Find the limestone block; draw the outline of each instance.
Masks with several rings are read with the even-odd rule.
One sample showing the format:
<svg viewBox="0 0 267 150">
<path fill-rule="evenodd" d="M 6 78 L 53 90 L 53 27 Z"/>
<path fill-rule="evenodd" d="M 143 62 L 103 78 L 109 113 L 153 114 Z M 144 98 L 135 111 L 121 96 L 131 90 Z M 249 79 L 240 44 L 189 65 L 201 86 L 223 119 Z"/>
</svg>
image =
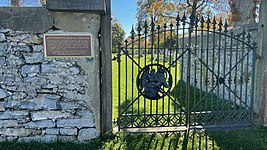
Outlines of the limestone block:
<svg viewBox="0 0 267 150">
<path fill-rule="evenodd" d="M 55 119 L 62 118 L 66 118 L 71 116 L 71 114 L 69 113 L 67 113 L 59 111 L 34 111 L 36 112 L 31 112 L 31 114 L 32 120 L 36 121 L 37 120 Z"/>
<path fill-rule="evenodd" d="M 13 51 L 26 52 L 30 52 L 31 51 L 31 47 L 28 45 L 20 45 L 22 46 L 17 46 L 13 48 L 15 50 Z"/>
<path fill-rule="evenodd" d="M 4 89 L 0 89 L 0 99 L 3 99 L 8 97 L 9 95 Z"/>
<path fill-rule="evenodd" d="M 32 64 L 36 63 L 40 63 L 43 62 L 44 58 L 44 54 L 42 53 L 26 53 L 28 54 L 24 54 L 24 57 L 26 61 L 26 63 Z"/>
<path fill-rule="evenodd" d="M 7 127 L 15 127 L 19 126 L 19 122 L 16 120 L 0 120 L 0 127 L 4 128 Z"/>
<path fill-rule="evenodd" d="M 55 122 L 54 122 L 51 120 L 42 120 L 40 121 L 36 121 L 30 122 L 25 125 L 25 128 L 38 128 L 36 129 L 44 128 L 48 128 L 55 127 Z"/>
<path fill-rule="evenodd" d="M 31 46 L 33 47 L 33 51 L 36 52 L 42 52 L 40 51 L 44 50 L 44 46 L 42 45 L 33 45 L 35 46 Z"/>
<path fill-rule="evenodd" d="M 4 57 L 0 57 L 0 67 L 1 67 L 5 66 L 7 62 L 6 61 Z"/>
<path fill-rule="evenodd" d="M 27 33 L 23 33 L 21 34 L 14 34 L 17 36 L 12 36 L 10 38 L 10 36 L 6 38 L 12 42 L 21 42 L 21 41 L 31 37 L 31 34 Z"/>
<path fill-rule="evenodd" d="M 59 84 L 59 85 L 63 84 L 63 77 L 58 75 L 54 75 L 52 76 L 48 76 L 49 79 L 52 84 Z"/>
<path fill-rule="evenodd" d="M 97 137 L 99 134 L 95 128 L 89 128 L 87 129 L 82 129 L 79 131 L 78 138 L 80 140 L 90 140 L 96 138 L 97 138 Z"/>
<path fill-rule="evenodd" d="M 22 41 L 23 42 L 27 44 L 41 44 L 41 42 L 40 37 L 39 39 L 36 35 L 32 35 L 32 36 Z"/>
<path fill-rule="evenodd" d="M 45 133 L 49 135 L 58 135 L 59 133 L 59 128 L 46 128 Z"/>
<path fill-rule="evenodd" d="M 85 109 L 86 108 L 86 104 L 82 101 L 71 101 L 69 102 L 60 102 L 60 107 L 61 105 L 62 110 L 68 110 L 81 109 Z"/>
<path fill-rule="evenodd" d="M 60 134 L 63 135 L 77 135 L 77 128 L 61 128 L 60 130 Z"/>
<path fill-rule="evenodd" d="M 7 33 L 11 31 L 11 29 L 1 28 L 0 31 L 0 33 Z"/>
<path fill-rule="evenodd" d="M 58 140 L 63 141 L 75 141 L 77 139 L 76 136 L 58 136 L 58 138 L 57 136 Z"/>
<path fill-rule="evenodd" d="M 81 117 L 82 118 L 92 118 L 94 114 L 93 113 L 92 111 L 88 110 L 78 110 L 76 113 L 76 115 Z"/>
<path fill-rule="evenodd" d="M 0 102 L 0 112 L 6 111 L 5 110 L 4 106 L 6 102 Z"/>
<path fill-rule="evenodd" d="M 12 111 L 8 110 L 0 114 L 0 119 L 19 119 L 28 117 L 29 113 L 29 112 L 24 110 L 16 111 Z"/>
<path fill-rule="evenodd" d="M 95 125 L 94 119 L 92 118 L 86 118 L 84 119 L 58 119 L 57 122 L 57 127 L 76 127 L 80 128 L 87 127 L 94 127 Z"/>
<path fill-rule="evenodd" d="M 53 142 L 57 140 L 57 136 L 55 135 L 42 135 L 44 136 L 39 135 L 38 136 L 24 137 L 18 139 L 18 142 L 31 142 L 33 141 L 44 142 L 48 143 Z"/>
<path fill-rule="evenodd" d="M 40 71 L 40 65 L 24 65 L 23 67 L 22 65 L 21 72 L 22 75 L 34 73 L 39 73 Z"/>
<path fill-rule="evenodd" d="M 9 141 L 14 141 L 18 139 L 18 137 L 14 136 L 9 136 L 11 137 L 6 137 L 6 140 Z"/>
<path fill-rule="evenodd" d="M 19 137 L 28 136 L 32 134 L 41 134 L 41 130 L 32 129 L 16 128 L 6 128 L 2 130 L 2 134 L 6 136 L 17 136 Z"/>
<path fill-rule="evenodd" d="M 80 73 L 80 68 L 73 66 L 75 67 L 70 67 L 69 69 L 74 75 L 75 73 L 75 75 Z"/>
<path fill-rule="evenodd" d="M 43 73 L 45 73 L 50 74 L 58 72 L 58 66 L 54 64 L 44 64 L 41 66 L 42 72 Z"/>
<path fill-rule="evenodd" d="M 6 55 L 7 47 L 8 49 L 8 44 L 6 43 L 0 43 L 0 56 L 5 56 Z"/>
<path fill-rule="evenodd" d="M 42 94 L 44 95 L 39 95 L 39 96 L 33 99 L 24 101 L 22 102 L 19 108 L 24 109 L 35 109 L 33 110 L 44 109 L 53 110 L 58 109 L 57 104 L 58 100 L 59 102 L 60 96 L 47 94 Z"/>
<path fill-rule="evenodd" d="M 26 8 L 20 7 L 1 7 L 0 10 L 0 17 L 1 23 L 0 21 L 0 26 L 4 28 L 9 28 L 14 30 L 25 31 L 29 31 L 35 33 L 42 33 L 46 31 L 50 28 L 51 28 L 53 24 L 53 20 L 51 16 L 48 12 L 46 8 L 42 7 L 24 7 Z"/>
<path fill-rule="evenodd" d="M 5 34 L 1 33 L 0 34 L 0 42 L 5 42 L 7 40 L 5 36 Z"/>
</svg>

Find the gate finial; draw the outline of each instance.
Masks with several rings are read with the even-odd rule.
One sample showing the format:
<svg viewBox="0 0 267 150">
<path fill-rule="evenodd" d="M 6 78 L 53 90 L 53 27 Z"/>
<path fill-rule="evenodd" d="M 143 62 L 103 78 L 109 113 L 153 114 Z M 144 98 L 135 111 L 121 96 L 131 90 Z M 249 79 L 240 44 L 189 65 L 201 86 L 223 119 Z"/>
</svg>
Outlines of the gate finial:
<svg viewBox="0 0 267 150">
<path fill-rule="evenodd" d="M 141 29 L 142 31 L 141 26 L 139 21 L 137 30 L 138 32 L 138 36 L 141 36 Z"/>
<path fill-rule="evenodd" d="M 225 30 L 225 33 L 228 32 L 228 25 L 226 19 L 225 22 L 224 26 Z"/>
<path fill-rule="evenodd" d="M 147 29 L 148 31 L 148 27 L 147 20 L 146 20 L 144 25 L 144 29 L 145 29 L 144 33 L 147 34 L 148 33 Z"/>
<path fill-rule="evenodd" d="M 131 38 L 134 39 L 134 35 L 135 33 L 134 29 L 134 25 L 132 25 L 132 29 L 130 33 L 131 34 Z M 132 42 L 133 42 L 133 41 L 132 40 Z"/>
<path fill-rule="evenodd" d="M 201 23 L 201 28 L 203 31 L 204 25 L 204 21 L 205 23 L 204 17 L 202 16 L 200 21 Z"/>
<path fill-rule="evenodd" d="M 151 28 L 151 32 L 155 31 L 154 30 L 155 25 L 153 17 L 151 17 L 151 25 L 150 23 Z"/>
<path fill-rule="evenodd" d="M 223 26 L 222 19 L 221 17 L 218 25 L 219 25 L 219 31 L 221 31 Z"/>
<path fill-rule="evenodd" d="M 217 24 L 215 16 L 213 18 L 213 23 L 212 21 L 213 26 L 213 30 L 216 30 L 216 24 Z"/>
<path fill-rule="evenodd" d="M 210 25 L 211 21 L 209 16 L 208 14 L 208 18 L 206 22 L 207 22 L 207 29 L 210 29 Z"/>
<path fill-rule="evenodd" d="M 186 23 L 186 16 L 184 11 L 184 13 L 181 21 L 182 21 L 184 26 Z"/>
</svg>

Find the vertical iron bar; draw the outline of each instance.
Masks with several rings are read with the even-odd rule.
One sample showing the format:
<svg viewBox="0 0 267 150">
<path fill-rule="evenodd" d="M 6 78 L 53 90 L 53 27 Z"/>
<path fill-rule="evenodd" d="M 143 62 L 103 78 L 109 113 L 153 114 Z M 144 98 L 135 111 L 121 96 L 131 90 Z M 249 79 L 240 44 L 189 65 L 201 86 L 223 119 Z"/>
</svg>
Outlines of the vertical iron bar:
<svg viewBox="0 0 267 150">
<path fill-rule="evenodd" d="M 228 33 L 227 28 L 227 23 L 225 23 L 224 28 L 225 26 L 224 31 L 224 35 L 225 33 L 224 38 L 224 53 L 223 51 L 224 55 L 223 72 L 223 78 L 224 76 L 225 77 L 226 71 L 226 56 L 227 42 L 227 31 Z M 225 111 L 226 102 L 224 101 L 226 101 L 225 98 L 225 86 L 226 82 L 225 78 L 223 80 L 223 95 L 222 97 L 223 101 L 223 105 L 222 110 Z M 229 87 L 231 87 L 230 85 L 229 83 Z M 220 22 L 221 24 L 221 19 Z"/>
<path fill-rule="evenodd" d="M 181 67 L 180 71 L 181 69 L 180 74 L 181 72 L 180 79 L 180 101 L 181 101 L 185 100 L 183 98 L 183 78 L 184 70 L 183 72 L 184 66 L 184 54 L 183 54 L 185 50 L 185 31 L 186 19 L 185 12 L 184 14 L 181 21 L 182 21 L 182 43 L 181 54 L 182 56 L 181 61 L 181 65 L 180 69 Z M 186 119 L 186 121 L 186 126 L 188 123 Z M 185 114 L 188 113 L 186 112 L 185 112 Z M 186 109 L 185 107 L 185 111 L 186 111 Z M 186 107 L 188 106 L 184 106 Z"/>
<path fill-rule="evenodd" d="M 160 30 L 161 28 L 159 24 L 157 27 L 158 36 L 157 43 L 158 48 L 157 55 L 157 64 L 159 64 L 160 58 Z"/>
<path fill-rule="evenodd" d="M 118 61 L 117 59 L 118 63 L 118 118 L 117 120 L 119 132 L 121 128 L 120 124 L 121 122 L 120 117 L 121 119 L 121 106 L 120 108 L 121 102 L 121 88 L 120 90 L 121 82 L 121 72 L 120 67 L 121 69 L 121 63 L 120 65 L 121 61 L 121 50 L 120 43 L 118 43 L 118 57 L 117 55 Z"/>
<path fill-rule="evenodd" d="M 198 39 L 198 22 L 199 20 L 197 16 L 194 23 L 195 29 L 195 36 L 194 51 L 195 58 L 194 61 L 195 59 L 194 64 L 195 62 L 194 67 L 195 67 L 194 70 L 194 81 L 195 79 L 194 84 L 195 82 L 194 87 L 194 103 L 193 108 L 196 108 L 196 102 L 197 98 L 196 94 L 197 84 L 198 80 L 197 82 L 197 61 L 196 57 L 198 56 L 197 51 L 198 45 L 197 47 Z M 196 117 L 196 109 L 194 109 L 194 115 L 193 119 L 194 117 L 193 123 L 195 124 L 197 121 L 195 115 Z"/>
<path fill-rule="evenodd" d="M 173 25 L 171 22 L 170 27 L 170 40 L 169 51 L 170 55 L 169 60 L 169 65 L 172 64 L 171 60 L 172 54 L 171 56 L 172 52 L 172 41 L 173 43 L 172 39 L 173 29 Z M 171 108 L 170 103 L 170 97 L 168 97 L 168 126 L 170 126 L 170 106 Z M 171 72 L 171 68 L 172 68 L 170 65 L 169 71 Z"/>
<path fill-rule="evenodd" d="M 236 40 L 236 57 L 235 66 L 236 64 L 235 71 L 235 92 L 237 93 L 237 88 L 238 80 L 237 76 L 238 66 L 238 60 L 239 46 L 239 39 L 240 35 L 236 35 L 237 39 Z M 237 105 L 237 94 L 235 95 L 234 110 L 235 112 L 237 108 L 236 109 Z"/>
<path fill-rule="evenodd" d="M 125 53 L 126 51 L 125 58 L 125 105 L 126 103 L 125 107 L 128 106 L 128 79 L 127 81 L 128 77 L 128 63 L 127 59 L 128 60 L 127 58 L 129 57 L 128 46 L 128 40 L 125 40 Z M 126 109 L 125 114 L 126 112 L 125 116 L 128 117 L 128 109 Z"/>
<path fill-rule="evenodd" d="M 257 56 L 256 50 L 257 46 L 257 43 L 254 41 L 252 49 L 253 51 L 252 67 L 252 73 L 251 88 L 251 96 L 250 111 L 250 115 L 251 113 L 250 119 L 252 120 L 254 115 L 253 110 L 254 94 L 254 89 L 255 73 L 255 67 Z"/>
<path fill-rule="evenodd" d="M 230 61 L 229 65 L 230 63 L 229 72 L 230 70 L 229 75 L 229 87 L 232 88 L 232 71 L 231 70 L 232 66 L 232 62 L 233 56 L 232 57 L 233 51 L 233 32 L 231 32 L 230 35 Z M 228 105 L 228 111 L 232 110 L 231 109 L 230 107 L 232 107 L 230 105 L 232 101 L 231 97 L 231 93 L 229 90 L 229 98 L 228 99 L 230 103 Z"/>
<path fill-rule="evenodd" d="M 179 24 L 180 26 L 179 19 L 180 21 L 179 12 L 176 19 L 176 44 L 175 53 L 175 57 L 174 61 L 176 61 L 174 65 L 175 65 L 175 73 L 174 86 L 176 87 L 177 85 L 177 72 L 178 70 L 177 71 L 178 62 L 177 64 L 178 60 L 175 60 L 178 58 L 179 42 Z M 177 88 L 174 88 L 175 89 L 174 92 L 174 101 L 176 102 L 174 105 L 174 115 L 176 115 L 177 107 L 178 100 L 177 97 Z M 181 111 L 180 109 L 180 113 L 179 117 L 181 117 Z M 181 120 L 179 123 L 181 124 Z"/>
<path fill-rule="evenodd" d="M 133 103 L 134 97 L 134 62 L 132 59 L 132 78 L 131 76 L 132 80 L 132 84 L 131 82 L 132 86 L 132 99 L 131 101 L 132 105 L 131 109 L 132 107 L 131 113 L 131 117 L 132 127 L 134 127 L 134 114 L 133 116 L 134 110 L 134 101 Z M 132 25 L 131 38 L 132 42 L 131 40 L 132 51 L 132 57 L 134 60 L 134 39 L 135 35 L 134 28 Z"/>
<path fill-rule="evenodd" d="M 246 80 L 245 96 L 245 101 L 246 105 L 248 105 L 250 108 L 250 103 L 249 105 L 247 104 L 248 102 L 248 89 L 249 75 L 249 57 L 250 59 L 249 54 L 245 57 L 247 57 L 247 59 L 246 63 L 247 61 L 246 66 L 246 77 L 245 82 Z M 248 40 L 247 41 L 248 47 L 247 45 L 248 54 L 250 50 L 251 50 L 249 46 L 250 46 L 250 40 L 251 36 L 249 31 L 247 37 Z M 250 109 L 249 107 L 248 109 Z"/>
<path fill-rule="evenodd" d="M 217 21 L 216 23 L 216 19 L 214 16 L 213 20 L 212 24 L 213 24 L 212 30 L 213 28 L 212 34 L 213 32 L 212 36 L 213 34 L 212 42 L 213 40 L 212 44 L 213 42 L 212 49 L 212 74 L 211 72 L 212 77 L 211 81 L 212 85 L 211 87 L 215 86 L 213 84 L 215 83 L 216 84 L 214 77 L 215 71 L 215 54 L 216 48 L 215 50 L 216 44 L 216 27 Z M 214 109 L 213 107 L 214 103 L 213 105 L 214 97 L 214 93 L 211 94 L 210 106 L 210 110 L 213 111 Z M 219 66 L 220 61 L 218 60 L 217 62 Z M 219 57 L 220 53 L 219 52 L 217 56 Z M 219 73 L 218 72 L 218 76 L 217 78 L 219 77 Z M 219 88 L 218 86 L 217 88 Z M 217 80 L 218 82 L 218 79 Z M 217 109 L 218 111 L 218 108 Z"/>
<path fill-rule="evenodd" d="M 203 67 L 203 63 L 201 63 L 200 74 L 200 101 L 199 108 L 200 116 L 202 116 L 202 96 L 203 94 L 202 95 L 203 88 L 202 90 L 203 86 L 203 75 L 202 71 Z M 201 50 L 200 54 L 201 52 L 200 57 L 201 61 L 203 60 L 203 56 L 204 40 L 204 36 L 203 38 L 204 31 L 203 33 L 204 27 L 204 21 L 205 23 L 203 16 L 201 18 L 201 27 L 200 25 L 201 29 L 201 48 L 200 52 Z"/>
<path fill-rule="evenodd" d="M 153 64 L 154 54 L 154 31 L 155 23 L 154 25 L 153 16 L 151 19 L 151 25 L 150 23 L 151 29 L 151 36 L 150 34 L 151 38 L 151 52 L 150 50 L 151 54 L 151 64 Z M 152 119 L 152 108 L 153 110 L 152 104 L 153 106 L 152 100 L 150 100 L 150 116 Z"/>
<path fill-rule="evenodd" d="M 144 62 L 144 66 L 146 66 L 147 56 L 146 57 L 147 51 L 147 38 L 148 28 L 147 21 L 145 21 L 144 30 L 145 28 L 144 35 L 144 39 L 145 41 L 144 42 L 145 46 L 144 44 L 145 55 Z M 146 127 L 146 118 L 147 120 L 146 115 L 146 98 L 144 98 L 144 119 L 143 124 L 144 122 L 144 127 Z"/>
<path fill-rule="evenodd" d="M 187 80 L 186 87 L 186 93 L 187 109 L 187 128 L 189 129 L 191 124 L 190 123 L 190 113 L 191 115 L 190 106 L 190 83 L 191 67 L 191 41 L 192 33 L 194 29 L 193 26 L 194 28 L 194 21 L 195 19 L 193 15 L 192 15 L 189 17 L 190 21 L 189 28 L 188 33 L 189 31 L 187 50 L 188 48 L 188 52 L 187 69 L 187 77 L 186 82 Z"/>
<path fill-rule="evenodd" d="M 242 50 L 241 55 L 241 70 L 240 74 L 241 78 L 240 91 L 240 112 L 242 109 L 243 93 L 243 89 L 244 79 L 243 75 L 244 67 L 243 68 L 244 63 L 244 58 L 245 42 L 245 30 L 243 30 L 242 35 L 242 47 L 241 52 Z M 247 106 L 244 106 L 244 110 L 245 108 Z M 247 104 L 245 101 L 245 105 Z"/>
<path fill-rule="evenodd" d="M 141 52 L 141 37 L 140 39 L 141 35 L 141 30 L 142 30 L 140 25 L 140 21 L 138 24 L 137 32 L 138 30 L 138 63 L 139 67 L 141 64 L 140 59 L 142 55 Z M 138 112 L 137 111 L 138 117 L 139 119 L 140 115 L 140 96 L 138 99 L 138 106 L 137 110 Z M 139 72 L 142 70 L 139 68 L 138 71 Z M 141 94 L 139 92 L 138 90 L 138 94 Z"/>
<path fill-rule="evenodd" d="M 165 23 L 163 27 L 164 29 L 164 44 L 163 49 L 164 47 L 163 61 L 163 66 L 165 66 L 166 55 L 165 57 L 166 53 L 166 30 L 167 26 Z M 162 115 L 163 117 L 165 113 L 164 104 L 164 96 L 162 99 Z"/>
<path fill-rule="evenodd" d="M 211 23 L 208 15 L 208 18 L 206 22 L 207 24 L 207 31 L 206 29 L 207 33 L 207 38 L 206 47 L 207 45 L 206 49 L 207 47 L 206 52 L 206 72 L 205 70 L 206 74 L 206 91 L 204 92 L 208 93 L 208 89 L 209 79 L 208 73 L 209 69 L 208 71 L 209 61 L 209 37 L 210 23 Z M 208 97 L 210 96 L 206 96 L 205 106 L 206 114 L 208 113 Z M 205 117 L 204 119 L 206 120 L 209 118 Z M 214 82 L 212 80 L 211 83 L 213 85 L 212 83 Z"/>
<path fill-rule="evenodd" d="M 158 25 L 157 29 L 158 35 L 157 44 L 158 48 L 156 49 L 158 49 L 157 54 L 157 64 L 159 64 L 160 57 L 159 53 L 160 55 L 160 26 Z M 156 100 L 156 126 L 158 126 L 158 113 L 159 105 L 158 107 L 159 103 L 159 100 Z"/>
<path fill-rule="evenodd" d="M 218 85 L 217 92 L 217 105 L 216 103 L 217 107 L 217 111 L 219 112 L 221 108 L 220 107 L 222 106 L 218 106 L 221 104 L 219 104 L 220 98 L 220 80 L 221 74 L 220 70 L 221 58 L 221 51 L 222 35 L 222 27 L 223 25 L 221 19 L 220 20 L 218 26 L 219 24 L 219 44 L 218 49 L 219 47 L 218 52 L 218 68 L 217 87 Z"/>
</svg>

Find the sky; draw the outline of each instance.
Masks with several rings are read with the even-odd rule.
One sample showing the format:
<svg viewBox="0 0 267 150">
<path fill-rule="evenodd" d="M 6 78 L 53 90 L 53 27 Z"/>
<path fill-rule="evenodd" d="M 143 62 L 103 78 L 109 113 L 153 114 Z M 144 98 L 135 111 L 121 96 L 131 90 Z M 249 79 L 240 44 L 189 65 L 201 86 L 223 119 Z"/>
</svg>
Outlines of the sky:
<svg viewBox="0 0 267 150">
<path fill-rule="evenodd" d="M 126 33 L 126 37 L 130 35 L 130 32 L 132 28 L 133 27 L 131 26 L 136 24 L 136 16 L 137 4 L 137 0 L 112 0 L 112 17 L 118 18 L 119 22 L 122 26 Z"/>
</svg>

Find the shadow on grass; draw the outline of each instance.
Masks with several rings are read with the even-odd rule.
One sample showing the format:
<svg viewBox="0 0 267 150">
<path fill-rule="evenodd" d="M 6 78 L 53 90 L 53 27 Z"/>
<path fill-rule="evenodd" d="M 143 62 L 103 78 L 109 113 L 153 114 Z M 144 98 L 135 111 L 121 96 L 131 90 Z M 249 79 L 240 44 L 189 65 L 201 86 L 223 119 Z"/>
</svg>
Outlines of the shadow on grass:
<svg viewBox="0 0 267 150">
<path fill-rule="evenodd" d="M 183 131 L 172 133 L 168 133 L 139 134 L 119 133 L 115 134 L 109 133 L 88 142 L 79 143 L 71 142 L 62 142 L 46 143 L 32 142 L 28 143 L 22 142 L 0 142 L 0 149 L 3 150 L 70 150 L 83 150 L 116 149 L 139 150 L 147 149 L 158 150 L 174 150 L 178 149 L 187 150 L 195 149 L 204 150 L 216 149 L 235 150 L 239 150 L 243 149 L 248 150 L 262 150 L 267 149 L 267 128 L 263 127 L 257 127 L 257 128 L 241 130 L 229 131 L 206 132 L 196 131 L 186 132 L 188 131 Z"/>
<path fill-rule="evenodd" d="M 185 131 L 175 132 L 177 133 L 161 134 L 157 133 L 149 134 L 125 134 L 121 133 L 115 138 L 119 139 L 114 143 L 113 148 L 116 149 L 138 149 L 136 150 L 143 149 L 157 149 L 155 150 L 168 149 L 174 150 L 176 149 L 189 150 L 193 149 L 204 150 L 216 149 L 235 150 L 245 149 L 248 150 L 262 150 L 267 149 L 267 128 L 261 127 L 256 128 L 240 130 L 209 132 L 193 131 L 189 132 Z M 110 147 L 104 147 L 101 149 L 107 149 Z"/>
<path fill-rule="evenodd" d="M 201 90 L 191 85 L 190 86 L 190 99 L 189 103 L 190 107 L 190 111 L 216 111 L 217 109 L 220 110 L 227 108 L 232 108 L 232 104 L 233 105 L 229 100 L 222 99 L 212 92 L 208 92 L 202 91 L 206 89 Z M 186 95 L 187 87 L 186 82 L 180 80 L 171 91 L 171 96 L 175 98 L 176 98 L 177 102 L 178 103 L 184 108 L 186 108 L 187 104 L 186 103 Z M 206 86 L 202 87 L 205 88 L 205 87 Z"/>
</svg>

